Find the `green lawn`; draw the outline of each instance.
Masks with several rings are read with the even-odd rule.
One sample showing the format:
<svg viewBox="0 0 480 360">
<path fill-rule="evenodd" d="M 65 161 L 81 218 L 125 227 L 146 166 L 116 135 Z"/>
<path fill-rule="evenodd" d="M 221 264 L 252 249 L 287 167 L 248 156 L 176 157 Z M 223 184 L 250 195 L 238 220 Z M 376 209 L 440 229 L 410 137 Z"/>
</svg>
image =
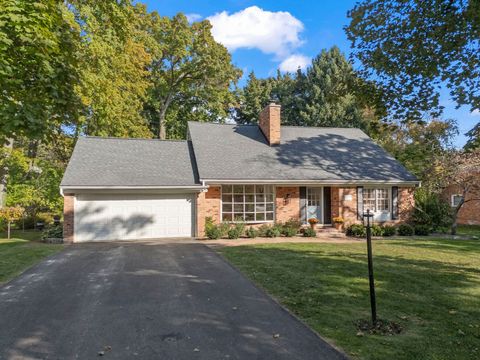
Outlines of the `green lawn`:
<svg viewBox="0 0 480 360">
<path fill-rule="evenodd" d="M 0 284 L 4 283 L 24 271 L 24 270 L 38 262 L 47 256 L 59 251 L 64 247 L 61 245 L 54 245 L 33 241 L 31 240 L 38 240 L 40 236 L 40 232 L 28 231 L 24 232 L 20 231 L 14 231 L 10 240 L 6 239 L 6 235 L 4 233 L 0 233 Z"/>
<path fill-rule="evenodd" d="M 223 248 L 219 251 L 249 277 L 271 294 L 323 336 L 343 349 L 353 358 L 366 359 L 431 359 L 480 359 L 480 241 L 446 240 L 383 240 L 374 242 L 374 268 L 376 279 L 378 313 L 380 318 L 395 321 L 404 328 L 403 334 L 392 336 L 370 335 L 358 336 L 354 321 L 369 318 L 370 312 L 365 244 L 268 244 Z"/>
<path fill-rule="evenodd" d="M 480 238 L 480 225 L 459 225 L 457 231 L 458 234 L 461 235 L 475 236 L 479 238 Z"/>
</svg>

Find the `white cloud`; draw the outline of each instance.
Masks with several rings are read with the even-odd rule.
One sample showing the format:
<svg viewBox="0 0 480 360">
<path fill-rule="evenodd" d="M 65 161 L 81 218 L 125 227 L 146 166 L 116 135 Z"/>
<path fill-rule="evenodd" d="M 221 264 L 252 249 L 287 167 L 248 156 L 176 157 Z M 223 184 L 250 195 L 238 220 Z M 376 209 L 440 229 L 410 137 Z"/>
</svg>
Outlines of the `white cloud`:
<svg viewBox="0 0 480 360">
<path fill-rule="evenodd" d="M 476 109 L 472 111 L 471 114 L 473 116 L 480 116 L 480 109 Z"/>
<path fill-rule="evenodd" d="M 310 58 L 306 56 L 299 54 L 292 54 L 281 62 L 279 66 L 280 70 L 284 72 L 296 72 L 298 68 L 305 69 L 310 63 Z"/>
<path fill-rule="evenodd" d="M 231 51 L 241 48 L 256 48 L 267 54 L 274 54 L 279 58 L 285 58 L 296 48 L 302 44 L 299 34 L 303 31 L 304 27 L 302 23 L 288 12 L 276 12 L 266 11 L 256 6 L 252 6 L 238 12 L 230 14 L 226 11 L 215 14 L 207 18 L 212 23 L 212 33 L 216 41 L 220 42 Z"/>
<path fill-rule="evenodd" d="M 195 13 L 191 13 L 189 14 L 185 14 L 186 17 L 189 23 L 194 23 L 192 22 L 198 21 L 202 19 L 202 15 Z"/>
</svg>

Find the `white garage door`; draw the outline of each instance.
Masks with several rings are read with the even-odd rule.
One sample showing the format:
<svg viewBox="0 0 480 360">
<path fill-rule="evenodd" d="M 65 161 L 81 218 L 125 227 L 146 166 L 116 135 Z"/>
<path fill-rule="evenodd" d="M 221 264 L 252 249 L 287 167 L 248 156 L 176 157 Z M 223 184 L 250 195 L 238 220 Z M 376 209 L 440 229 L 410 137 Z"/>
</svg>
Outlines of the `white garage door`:
<svg viewBox="0 0 480 360">
<path fill-rule="evenodd" d="M 145 239 L 171 237 L 191 237 L 193 232 L 193 194 L 169 195 L 118 195 L 80 194 L 76 196 L 74 220 L 75 241 Z"/>
</svg>

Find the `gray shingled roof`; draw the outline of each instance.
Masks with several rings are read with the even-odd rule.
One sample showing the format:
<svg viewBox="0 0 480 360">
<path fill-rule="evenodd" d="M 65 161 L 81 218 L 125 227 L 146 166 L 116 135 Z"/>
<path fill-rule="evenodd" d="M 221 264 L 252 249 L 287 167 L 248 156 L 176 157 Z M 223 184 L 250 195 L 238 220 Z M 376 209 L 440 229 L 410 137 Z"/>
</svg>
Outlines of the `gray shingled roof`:
<svg viewBox="0 0 480 360">
<path fill-rule="evenodd" d="M 164 141 L 158 140 L 82 137 L 78 140 L 60 186 L 183 186 L 198 185 L 191 144 L 186 141 Z"/>
<path fill-rule="evenodd" d="M 347 128 L 314 128 L 281 126 L 281 144 L 270 148 L 258 126 L 246 125 L 222 125 L 207 123 L 189 122 L 189 129 L 199 172 L 200 179 L 263 180 L 307 180 L 346 181 L 414 181 L 418 180 L 397 161 L 359 129 Z"/>
</svg>

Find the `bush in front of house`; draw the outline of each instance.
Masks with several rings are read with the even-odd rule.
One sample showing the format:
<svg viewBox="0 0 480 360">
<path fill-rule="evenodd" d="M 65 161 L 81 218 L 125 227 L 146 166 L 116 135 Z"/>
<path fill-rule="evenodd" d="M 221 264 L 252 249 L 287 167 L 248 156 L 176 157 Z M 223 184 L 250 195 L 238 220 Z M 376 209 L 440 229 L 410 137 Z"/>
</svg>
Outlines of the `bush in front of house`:
<svg viewBox="0 0 480 360">
<path fill-rule="evenodd" d="M 427 236 L 431 233 L 431 229 L 430 226 L 417 224 L 416 226 L 415 224 L 414 231 L 415 235 L 422 236 Z"/>
<path fill-rule="evenodd" d="M 402 236 L 410 236 L 414 235 L 414 229 L 411 225 L 407 224 L 401 224 L 398 228 L 398 234 Z"/>
<path fill-rule="evenodd" d="M 316 230 L 310 227 L 309 228 L 305 228 L 303 232 L 303 236 L 306 237 L 316 237 L 317 235 Z"/>
<path fill-rule="evenodd" d="M 292 237 L 298 234 L 299 230 L 301 226 L 301 222 L 292 218 L 284 223 L 282 226 L 281 231 L 282 234 L 287 237 Z"/>
<path fill-rule="evenodd" d="M 43 231 L 41 237 L 42 240 L 51 239 L 63 239 L 63 227 L 60 223 L 59 225 L 49 227 L 44 230 Z"/>
<path fill-rule="evenodd" d="M 241 236 L 242 236 L 245 230 L 245 223 L 243 222 L 237 222 L 228 230 L 227 235 L 229 239 L 237 239 Z"/>
<path fill-rule="evenodd" d="M 267 237 L 267 233 L 271 227 L 271 226 L 267 224 L 262 224 L 258 229 L 258 236 L 263 237 Z"/>
<path fill-rule="evenodd" d="M 429 191 L 423 187 L 415 191 L 415 208 L 412 215 L 412 219 L 415 225 L 425 225 L 434 231 L 442 231 L 451 227 L 453 220 L 452 208 L 448 202 L 442 199 L 440 195 Z"/>
<path fill-rule="evenodd" d="M 226 223 L 222 223 L 218 225 L 217 225 L 213 223 L 213 219 L 211 217 L 207 217 L 205 220 L 205 235 L 210 239 L 218 239 L 225 236 L 229 230 L 230 226 Z"/>
<path fill-rule="evenodd" d="M 387 225 L 382 226 L 383 232 L 382 236 L 386 237 L 390 237 L 395 235 L 396 234 L 396 230 L 395 226 Z"/>
<path fill-rule="evenodd" d="M 378 225 L 374 224 L 372 225 L 371 226 L 371 232 L 372 236 L 378 237 L 383 236 L 383 227 L 382 227 Z"/>
<path fill-rule="evenodd" d="M 352 225 L 348 226 L 345 232 L 347 236 L 356 237 L 365 237 L 366 235 L 366 227 L 362 224 L 350 224 Z"/>
<path fill-rule="evenodd" d="M 249 238 L 255 238 L 259 235 L 259 231 L 256 229 L 252 227 L 249 227 L 246 231 L 246 236 Z"/>
<path fill-rule="evenodd" d="M 271 238 L 278 237 L 281 235 L 282 231 L 282 226 L 279 224 L 273 224 L 275 225 L 271 226 L 266 230 L 265 235 L 267 237 Z"/>
</svg>

